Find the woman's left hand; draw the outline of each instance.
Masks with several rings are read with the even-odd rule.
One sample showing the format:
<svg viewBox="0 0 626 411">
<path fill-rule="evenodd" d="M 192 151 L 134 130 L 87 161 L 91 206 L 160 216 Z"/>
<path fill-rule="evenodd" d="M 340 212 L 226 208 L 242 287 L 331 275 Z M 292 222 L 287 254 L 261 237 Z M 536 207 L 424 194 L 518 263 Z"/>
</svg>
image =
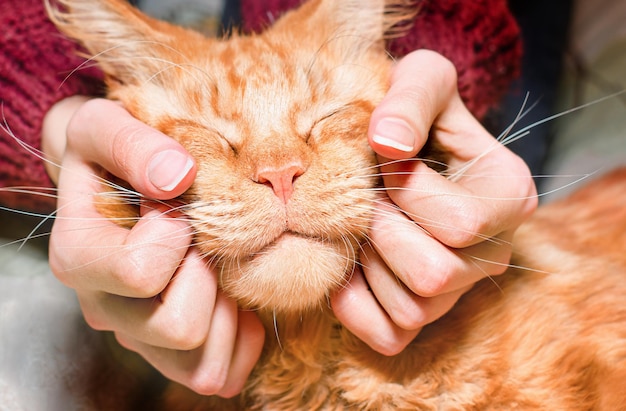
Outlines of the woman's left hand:
<svg viewBox="0 0 626 411">
<path fill-rule="evenodd" d="M 378 203 L 376 214 L 371 228 L 369 245 L 361 252 L 360 261 L 348 285 L 331 297 L 331 304 L 338 319 L 350 330 L 375 350 L 386 355 L 398 354 L 417 335 L 423 326 L 434 321 L 451 309 L 460 297 L 481 279 L 503 273 L 510 261 L 513 232 L 537 207 L 537 197 L 533 180 L 525 163 L 488 133 L 465 107 L 458 93 L 456 72 L 451 62 L 435 52 L 420 50 L 407 55 L 394 68 L 389 92 L 372 115 L 369 132 L 370 144 L 379 156 L 388 199 Z M 426 162 L 415 158 L 429 135 L 447 150 L 449 171 L 464 170 L 455 178 L 449 178 L 434 171 Z"/>
</svg>

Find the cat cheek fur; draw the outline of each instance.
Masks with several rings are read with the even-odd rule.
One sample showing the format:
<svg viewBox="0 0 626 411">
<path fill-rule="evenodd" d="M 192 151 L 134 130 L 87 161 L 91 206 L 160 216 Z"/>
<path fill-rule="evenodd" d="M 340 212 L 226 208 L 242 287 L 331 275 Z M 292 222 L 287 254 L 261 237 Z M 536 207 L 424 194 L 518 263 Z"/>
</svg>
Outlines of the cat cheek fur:
<svg viewBox="0 0 626 411">
<path fill-rule="evenodd" d="M 264 308 L 276 312 L 299 312 L 323 305 L 330 291 L 342 286 L 354 265 L 359 244 L 365 237 L 371 216 L 372 204 L 377 195 L 370 188 L 377 183 L 375 157 L 367 142 L 365 125 L 373 108 L 373 104 L 358 104 L 332 116 L 334 121 L 314 127 L 305 150 L 293 150 L 294 144 L 284 144 L 272 150 L 277 157 L 309 164 L 294 183 L 292 196 L 286 201 L 278 197 L 270 186 L 255 180 L 253 172 L 264 159 L 263 151 L 254 146 L 239 149 L 237 155 L 219 154 L 219 150 L 200 150 L 198 179 L 185 196 L 191 204 L 187 212 L 196 230 L 196 245 L 213 259 L 221 272 L 220 279 L 223 289 L 247 308 Z M 178 139 L 194 154 L 195 148 L 186 139 Z M 280 141 L 289 140 L 283 136 Z"/>
</svg>

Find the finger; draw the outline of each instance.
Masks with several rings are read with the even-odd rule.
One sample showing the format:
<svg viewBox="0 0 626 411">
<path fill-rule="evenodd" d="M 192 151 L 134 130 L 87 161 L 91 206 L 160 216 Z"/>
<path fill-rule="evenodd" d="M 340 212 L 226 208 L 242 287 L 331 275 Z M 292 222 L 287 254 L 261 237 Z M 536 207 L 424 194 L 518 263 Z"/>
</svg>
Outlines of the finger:
<svg viewBox="0 0 626 411">
<path fill-rule="evenodd" d="M 244 321 L 238 321 L 237 308 L 234 302 L 219 293 L 208 338 L 204 344 L 196 349 L 188 351 L 173 350 L 147 345 L 121 333 L 116 334 L 118 340 L 123 346 L 140 354 L 166 377 L 182 384 L 202 395 L 214 395 L 231 396 L 240 391 L 260 355 L 263 340 L 259 336 L 259 323 L 250 318 L 250 313 L 245 315 Z M 239 324 L 244 328 L 238 332 Z"/>
<path fill-rule="evenodd" d="M 76 111 L 90 98 L 86 96 L 76 95 L 69 97 L 54 104 L 47 112 L 43 120 L 41 134 L 41 143 L 42 151 L 45 157 L 44 165 L 52 181 L 57 184 L 59 175 L 61 162 L 67 145 L 67 128 L 70 121 Z"/>
<path fill-rule="evenodd" d="M 93 179 L 93 170 L 85 164 L 69 155 L 66 160 L 67 168 L 61 173 L 59 185 L 58 213 L 55 219 L 50 242 L 50 263 L 52 270 L 61 281 L 72 288 L 106 292 L 131 297 L 151 297 L 163 290 L 185 255 L 192 239 L 192 230 L 186 222 L 155 210 L 147 214 L 130 230 L 123 228 L 104 218 L 94 207 L 94 195 L 100 182 Z"/>
<path fill-rule="evenodd" d="M 456 87 L 456 72 L 452 64 L 437 53 L 421 50 L 408 55 L 397 64 L 393 71 L 389 91 L 372 115 L 369 130 L 370 144 L 377 153 L 386 159 L 406 159 L 415 155 L 430 135 L 434 136 L 449 155 L 447 161 L 453 175 L 449 178 L 437 174 L 424 164 L 414 160 L 398 163 L 389 163 L 382 167 L 386 186 L 393 201 L 412 215 L 420 215 L 426 224 L 430 219 L 438 224 L 424 227 L 447 245 L 459 248 L 471 245 L 500 232 L 514 228 L 529 216 L 536 207 L 537 199 L 533 181 L 524 162 L 494 139 L 470 113 L 461 100 Z M 414 144 L 408 141 L 414 137 Z"/>
<path fill-rule="evenodd" d="M 247 311 L 239 311 L 237 333 L 233 355 L 227 378 L 223 388 L 217 394 L 223 397 L 229 398 L 241 392 L 249 375 L 256 364 L 261 355 L 265 339 L 265 331 L 261 322 L 255 313 Z"/>
<path fill-rule="evenodd" d="M 128 298 L 101 292 L 77 292 L 83 313 L 89 325 L 96 329 L 117 331 L 145 344 L 179 350 L 189 350 L 197 348 L 206 341 L 217 298 L 217 278 L 213 270 L 209 270 L 201 257 L 192 249 L 166 288 L 159 296 L 144 299 Z"/>
<path fill-rule="evenodd" d="M 197 392 L 206 395 L 212 395 L 220 391 L 225 384 L 231 360 L 236 333 L 237 315 L 235 306 L 226 302 L 220 296 L 220 302 L 215 305 L 208 337 L 204 344 L 194 350 L 175 350 L 146 344 L 123 333 L 119 333 L 118 340 L 123 346 L 140 354 L 166 377 L 187 386 Z"/>
<path fill-rule="evenodd" d="M 407 287 L 403 282 L 386 264 L 374 250 L 368 248 L 361 254 L 364 267 L 363 271 L 369 285 L 377 300 L 390 317 L 393 322 L 401 328 L 407 330 L 418 330 L 441 317 L 454 305 L 461 295 L 471 288 L 471 284 L 447 293 L 443 293 L 430 297 L 424 297 L 417 294 Z"/>
<path fill-rule="evenodd" d="M 420 330 L 406 330 L 397 326 L 375 299 L 360 269 L 356 268 L 347 286 L 331 296 L 331 306 L 338 320 L 357 337 L 366 343 L 374 350 L 384 355 L 395 355 L 402 351 L 415 337 Z"/>
<path fill-rule="evenodd" d="M 519 158 L 502 147 L 504 151 L 492 154 L 497 155 L 497 159 L 484 158 L 460 179 L 450 179 L 437 173 L 421 161 L 408 161 L 400 163 L 389 163 L 381 167 L 387 192 L 393 203 L 405 211 L 407 215 L 440 241 L 451 247 L 464 248 L 480 242 L 501 232 L 516 228 L 529 216 L 536 207 L 537 201 L 536 192 L 527 167 Z"/>
<path fill-rule="evenodd" d="M 392 70 L 390 89 L 372 114 L 368 133 L 370 144 L 378 154 L 391 159 L 411 158 L 415 156 L 427 140 L 431 126 L 454 95 L 458 95 L 456 70 L 450 61 L 439 54 L 428 50 L 419 50 L 405 56 Z"/>
<path fill-rule="evenodd" d="M 373 248 L 364 248 L 364 270 L 368 278 L 375 284 L 378 277 L 377 272 L 389 272 L 413 293 L 421 297 L 432 297 L 453 292 L 466 287 L 487 276 L 500 274 L 506 269 L 511 253 L 511 232 L 502 233 L 499 237 L 492 238 L 465 249 L 454 249 L 444 245 L 392 205 L 380 203 L 370 233 L 370 242 Z M 381 285 L 376 293 L 378 297 L 383 294 Z"/>
<path fill-rule="evenodd" d="M 151 198 L 162 199 L 170 199 L 183 193 L 194 180 L 196 171 L 195 162 L 182 146 L 171 138 L 149 127 L 133 117 L 119 105 L 111 101 L 100 99 L 94 99 L 83 104 L 73 117 L 68 126 L 68 149 L 74 150 L 87 160 L 98 164 L 118 177 L 128 182 L 138 191 Z"/>
</svg>

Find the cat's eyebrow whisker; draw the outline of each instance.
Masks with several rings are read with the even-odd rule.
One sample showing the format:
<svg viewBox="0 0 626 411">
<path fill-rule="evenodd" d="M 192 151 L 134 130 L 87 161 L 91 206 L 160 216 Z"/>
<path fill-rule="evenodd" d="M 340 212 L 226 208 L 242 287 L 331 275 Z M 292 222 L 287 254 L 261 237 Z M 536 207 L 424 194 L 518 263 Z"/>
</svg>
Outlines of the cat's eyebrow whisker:
<svg viewBox="0 0 626 411">
<path fill-rule="evenodd" d="M 85 56 L 85 60 L 71 71 L 64 79 L 59 86 L 60 88 L 66 83 L 68 79 L 78 71 L 93 66 L 99 67 L 98 59 L 102 59 L 108 61 L 119 61 L 126 63 L 127 59 L 112 59 L 105 56 L 108 54 L 113 54 L 114 51 L 125 48 L 134 48 L 134 46 L 140 45 L 161 46 L 183 58 L 187 58 L 185 55 L 176 49 L 161 42 L 153 40 L 129 40 L 125 39 L 124 41 L 101 51 L 91 56 Z"/>
<path fill-rule="evenodd" d="M 195 65 L 191 64 L 184 64 L 176 63 L 166 60 L 158 59 L 154 58 L 152 59 L 160 62 L 169 64 L 169 66 L 165 67 L 154 73 L 147 79 L 145 83 L 150 83 L 154 79 L 168 70 L 176 68 L 183 70 L 188 74 L 193 75 L 189 69 L 190 68 L 194 69 L 204 75 L 210 80 L 214 80 L 209 74 L 199 67 Z M 204 79 L 197 79 L 197 83 L 205 87 L 205 83 Z"/>
<path fill-rule="evenodd" d="M 162 58 L 155 56 L 156 52 L 152 55 L 133 55 L 132 58 L 136 58 L 165 63 L 178 67 L 190 67 L 201 73 L 209 78 L 212 78 L 209 73 L 192 63 L 188 56 L 179 50 L 165 43 L 153 40 L 138 40 L 130 41 L 124 40 L 124 41 L 98 53 L 90 57 L 73 71 L 81 69 L 83 65 L 89 62 L 94 62 L 97 64 L 99 59 L 102 59 L 108 62 L 119 62 L 127 64 L 128 62 L 128 55 L 120 58 L 110 58 L 106 56 L 109 54 L 117 54 L 112 52 L 125 48 L 128 48 L 132 50 L 136 50 L 137 46 L 158 46 L 175 55 L 185 61 L 184 63 L 178 63 Z"/>
<path fill-rule="evenodd" d="M 309 77 L 316 63 L 318 58 L 321 54 L 323 49 L 330 46 L 333 43 L 340 40 L 348 38 L 361 38 L 368 41 L 369 45 L 365 46 L 361 45 L 356 47 L 352 47 L 350 51 L 349 49 L 344 56 L 344 63 L 356 60 L 350 56 L 353 55 L 373 46 L 373 45 L 377 44 L 378 40 L 367 39 L 367 37 L 360 36 L 354 33 L 345 30 L 342 32 L 337 32 L 326 39 L 313 54 L 312 58 L 307 66 L 306 72 Z"/>
<path fill-rule="evenodd" d="M 195 76 L 194 72 L 198 72 L 204 77 L 196 79 L 198 86 L 206 88 L 207 86 L 206 77 L 213 82 L 214 78 L 205 70 L 199 66 L 191 62 L 187 55 L 186 55 L 175 48 L 164 43 L 152 40 L 144 40 L 126 41 L 110 47 L 91 56 L 87 57 L 85 61 L 75 68 L 64 78 L 59 87 L 60 87 L 74 74 L 80 70 L 94 66 L 98 67 L 100 60 L 110 63 L 117 62 L 123 64 L 129 64 L 128 59 L 132 57 L 134 59 L 142 59 L 148 61 L 166 64 L 166 66 L 154 73 L 146 80 L 144 84 L 150 83 L 155 78 L 164 72 L 172 68 L 179 68 L 183 70 L 191 76 Z M 124 56 L 120 58 L 112 58 L 107 56 L 110 54 L 115 55 L 115 51 L 124 48 L 134 48 L 138 45 L 159 46 L 174 54 L 186 62 L 179 63 L 152 55 L 142 55 Z"/>
<path fill-rule="evenodd" d="M 162 58 L 150 55 L 138 55 L 131 58 L 138 60 L 143 60 L 156 63 L 161 63 L 163 66 L 153 73 L 143 83 L 143 85 L 149 84 L 156 78 L 170 69 L 178 68 L 185 71 L 185 74 L 196 77 L 194 72 L 198 72 L 204 76 L 203 78 L 196 78 L 196 81 L 199 86 L 206 87 L 206 79 L 213 81 L 213 77 L 207 72 L 197 65 L 189 63 L 179 63 Z M 107 62 L 115 62 L 126 63 L 128 58 L 108 58 Z"/>
</svg>

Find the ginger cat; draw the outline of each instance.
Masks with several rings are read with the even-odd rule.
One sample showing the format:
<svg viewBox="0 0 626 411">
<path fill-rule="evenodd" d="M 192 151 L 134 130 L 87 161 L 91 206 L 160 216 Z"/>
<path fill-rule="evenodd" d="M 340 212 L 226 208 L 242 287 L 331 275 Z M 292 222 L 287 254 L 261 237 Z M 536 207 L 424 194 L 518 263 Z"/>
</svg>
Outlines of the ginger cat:
<svg viewBox="0 0 626 411">
<path fill-rule="evenodd" d="M 235 399 L 200 397 L 173 383 L 155 402 L 164 410 L 242 409 L 263 410 L 361 409 L 388 410 L 561 410 L 626 410 L 626 170 L 618 171 L 566 200 L 542 208 L 520 231 L 514 242 L 515 257 L 507 274 L 478 283 L 444 318 L 425 328 L 403 353 L 390 358 L 376 353 L 338 324 L 325 300 L 330 291 L 344 284 L 354 265 L 359 244 L 365 242 L 374 202 L 381 198 L 376 160 L 365 137 L 370 113 L 386 91 L 390 66 L 382 40 L 417 9 L 409 0 L 313 0 L 285 15 L 263 34 L 219 40 L 146 17 L 122 0 L 59 0 L 60 6 L 50 8 L 52 18 L 63 32 L 81 42 L 105 73 L 110 98 L 121 101 L 133 115 L 181 142 L 196 157 L 200 170 L 194 186 L 181 198 L 184 213 L 193 221 L 197 245 L 221 270 L 221 287 L 243 306 L 257 311 L 267 327 L 266 349 L 243 393 Z M 133 216 L 130 207 L 112 200 L 100 208 L 110 218 Z"/>
</svg>

